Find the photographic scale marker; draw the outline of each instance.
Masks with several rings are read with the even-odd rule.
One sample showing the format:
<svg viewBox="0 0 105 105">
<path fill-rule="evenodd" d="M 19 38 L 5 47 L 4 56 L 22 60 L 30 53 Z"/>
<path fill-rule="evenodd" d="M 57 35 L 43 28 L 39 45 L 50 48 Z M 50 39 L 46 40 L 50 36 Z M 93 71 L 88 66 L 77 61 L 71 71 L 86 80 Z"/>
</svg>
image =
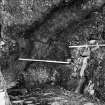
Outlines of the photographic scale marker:
<svg viewBox="0 0 105 105">
<path fill-rule="evenodd" d="M 31 59 L 24 58 L 20 58 L 17 60 L 23 61 L 36 62 L 41 62 L 52 63 L 65 64 L 69 64 L 71 62 L 67 61 L 69 62 L 59 61 L 49 60 L 45 60 Z M 101 47 L 105 46 L 105 44 L 98 44 L 94 45 L 81 45 L 75 46 L 77 45 L 73 46 L 69 46 L 69 48 L 77 48 L 90 47 Z"/>
</svg>

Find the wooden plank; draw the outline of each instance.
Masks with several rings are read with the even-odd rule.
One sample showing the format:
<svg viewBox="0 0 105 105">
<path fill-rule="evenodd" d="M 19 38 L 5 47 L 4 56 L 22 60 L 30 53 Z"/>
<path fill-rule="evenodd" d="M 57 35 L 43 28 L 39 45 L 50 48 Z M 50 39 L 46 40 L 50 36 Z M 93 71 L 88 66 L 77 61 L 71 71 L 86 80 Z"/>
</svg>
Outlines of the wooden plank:
<svg viewBox="0 0 105 105">
<path fill-rule="evenodd" d="M 20 58 L 18 60 L 25 61 L 29 61 L 33 62 L 31 61 L 36 62 L 41 62 L 52 63 L 65 64 L 69 64 L 70 62 L 58 61 L 48 60 L 44 60 L 32 59 L 28 59 Z"/>
<path fill-rule="evenodd" d="M 97 44 L 95 45 L 79 45 L 69 46 L 69 48 L 74 48 L 87 47 L 104 47 L 105 45 L 105 44 L 98 44 L 100 45 Z"/>
</svg>

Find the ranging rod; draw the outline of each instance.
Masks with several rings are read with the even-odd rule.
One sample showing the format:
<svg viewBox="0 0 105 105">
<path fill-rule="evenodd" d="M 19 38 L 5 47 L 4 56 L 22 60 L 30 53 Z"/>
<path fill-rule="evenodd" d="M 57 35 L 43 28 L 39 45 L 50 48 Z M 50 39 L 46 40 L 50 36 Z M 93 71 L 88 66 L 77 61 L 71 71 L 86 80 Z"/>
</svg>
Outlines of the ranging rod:
<svg viewBox="0 0 105 105">
<path fill-rule="evenodd" d="M 96 47 L 105 46 L 105 44 L 98 44 L 100 45 L 97 44 L 95 45 L 81 45 L 69 46 L 69 48 L 74 48 L 87 47 Z"/>
<path fill-rule="evenodd" d="M 45 62 L 48 63 L 46 62 L 51 63 L 66 64 L 69 64 L 71 62 L 58 61 L 48 60 L 44 60 L 32 59 L 19 58 L 18 60 L 24 61 L 37 62 Z M 73 48 L 86 47 L 94 47 L 105 46 L 105 44 L 98 44 L 100 45 L 97 44 L 95 45 L 83 45 L 73 46 L 69 46 L 69 48 Z"/>
<path fill-rule="evenodd" d="M 54 63 L 65 64 L 69 64 L 70 62 L 59 61 L 47 60 L 42 60 L 34 59 L 30 59 L 20 58 L 18 60 L 25 61 L 29 61 L 33 62 L 31 61 L 36 62 L 43 62 Z"/>
</svg>

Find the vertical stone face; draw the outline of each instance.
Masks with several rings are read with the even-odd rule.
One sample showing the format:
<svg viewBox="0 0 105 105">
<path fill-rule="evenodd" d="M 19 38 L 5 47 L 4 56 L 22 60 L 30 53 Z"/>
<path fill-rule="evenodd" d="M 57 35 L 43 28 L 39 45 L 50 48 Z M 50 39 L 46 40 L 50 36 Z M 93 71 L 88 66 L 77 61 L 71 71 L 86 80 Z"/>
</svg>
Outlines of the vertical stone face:
<svg viewBox="0 0 105 105">
<path fill-rule="evenodd" d="M 7 93 L 7 89 L 6 91 L 8 84 L 6 84 L 6 83 L 3 73 L 2 75 L 1 66 L 0 69 L 0 99 L 1 105 L 11 105 L 8 94 Z"/>
<path fill-rule="evenodd" d="M 0 99 L 1 105 L 11 105 L 9 98 L 6 93 L 7 92 L 0 92 Z"/>
</svg>

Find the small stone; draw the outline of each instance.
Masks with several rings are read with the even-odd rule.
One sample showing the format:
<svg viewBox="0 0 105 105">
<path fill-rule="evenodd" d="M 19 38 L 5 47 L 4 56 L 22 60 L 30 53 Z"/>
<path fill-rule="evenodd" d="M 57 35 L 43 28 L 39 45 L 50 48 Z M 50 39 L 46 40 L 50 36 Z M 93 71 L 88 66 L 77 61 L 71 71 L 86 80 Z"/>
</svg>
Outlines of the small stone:
<svg viewBox="0 0 105 105">
<path fill-rule="evenodd" d="M 60 103 L 59 102 L 55 102 L 50 105 L 60 105 Z"/>
<path fill-rule="evenodd" d="M 95 105 L 92 103 L 86 103 L 83 105 Z"/>
<path fill-rule="evenodd" d="M 90 44 L 94 44 L 96 41 L 97 40 L 90 40 Z"/>
</svg>

